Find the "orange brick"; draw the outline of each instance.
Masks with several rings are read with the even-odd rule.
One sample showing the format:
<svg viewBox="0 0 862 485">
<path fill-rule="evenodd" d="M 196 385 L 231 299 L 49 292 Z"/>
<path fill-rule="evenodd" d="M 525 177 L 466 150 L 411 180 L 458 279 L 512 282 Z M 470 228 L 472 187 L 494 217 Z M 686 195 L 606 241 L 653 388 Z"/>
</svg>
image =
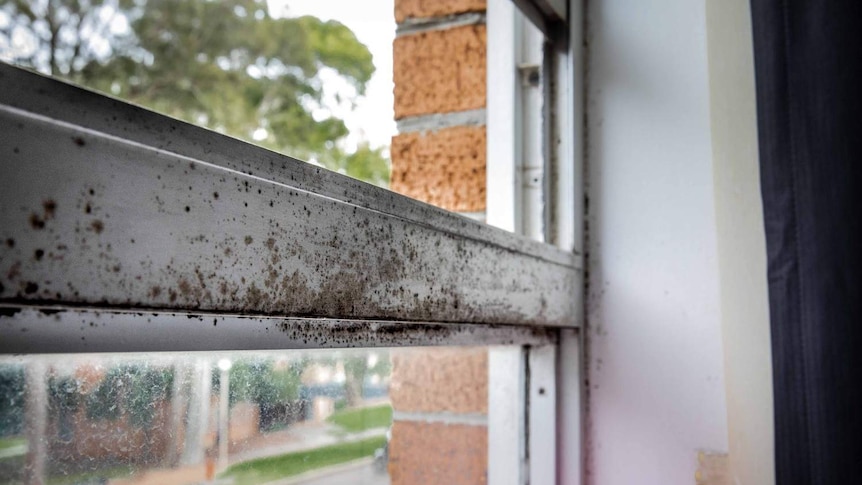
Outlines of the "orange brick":
<svg viewBox="0 0 862 485">
<path fill-rule="evenodd" d="M 392 359 L 393 363 L 390 397 L 393 407 L 396 411 L 434 413 L 442 412 L 459 413 L 487 413 L 488 395 L 488 369 L 487 350 L 483 348 L 457 348 L 453 349 L 416 349 L 393 353 Z"/>
<path fill-rule="evenodd" d="M 399 119 L 409 116 L 484 108 L 486 101 L 486 29 L 484 25 L 469 25 L 445 30 L 430 31 L 396 38 L 393 46 L 395 117 Z"/>
<path fill-rule="evenodd" d="M 484 127 L 454 127 L 426 133 L 406 133 L 393 137 L 390 151 L 392 160 L 391 183 L 392 190 L 451 211 L 466 212 L 476 212 L 485 210 L 486 170 L 486 133 Z"/>
<path fill-rule="evenodd" d="M 393 426 L 390 444 L 389 467 L 391 485 L 423 485 L 427 484 L 472 485 L 487 483 L 487 428 L 483 426 L 451 425 L 439 423 L 427 423 L 396 421 Z"/>
<path fill-rule="evenodd" d="M 395 5 L 395 17 L 397 22 L 400 23 L 410 18 L 421 18 L 440 17 L 450 15 L 472 12 L 482 12 L 486 10 L 486 0 L 396 0 Z"/>
</svg>

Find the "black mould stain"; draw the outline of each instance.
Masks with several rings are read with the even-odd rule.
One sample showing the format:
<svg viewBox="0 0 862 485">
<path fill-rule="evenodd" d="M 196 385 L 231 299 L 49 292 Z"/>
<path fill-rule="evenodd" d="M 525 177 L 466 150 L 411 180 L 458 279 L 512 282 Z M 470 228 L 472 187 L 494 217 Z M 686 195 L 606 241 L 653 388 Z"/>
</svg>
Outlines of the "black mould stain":
<svg viewBox="0 0 862 485">
<path fill-rule="evenodd" d="M 33 211 L 29 217 L 29 223 L 33 229 L 40 230 L 44 228 L 47 220 L 53 219 L 57 208 L 57 205 L 55 201 L 51 199 L 47 199 L 42 202 L 43 210 L 43 215 L 41 216 Z"/>
<path fill-rule="evenodd" d="M 189 282 L 185 279 L 180 279 L 178 286 L 180 293 L 184 296 L 189 296 L 192 292 L 192 288 Z"/>
<path fill-rule="evenodd" d="M 190 208 L 189 206 L 185 206 L 185 212 L 190 212 Z"/>
<path fill-rule="evenodd" d="M 22 309 L 21 308 L 13 307 L 0 307 L 0 316 L 9 317 L 11 317 L 18 313 L 22 311 Z"/>
<path fill-rule="evenodd" d="M 15 240 L 12 238 L 7 238 L 5 242 L 7 247 L 10 248 L 14 248 L 15 244 Z"/>
<path fill-rule="evenodd" d="M 80 147 L 82 147 L 86 145 L 86 144 L 85 140 L 81 137 L 79 136 L 75 136 L 77 137 L 73 137 L 73 140 L 74 144 Z"/>
<path fill-rule="evenodd" d="M 91 226 L 92 230 L 98 234 L 100 234 L 104 229 L 104 223 L 100 220 L 96 220 L 92 221 Z"/>
<path fill-rule="evenodd" d="M 246 236 L 244 239 L 245 244 L 248 245 L 252 243 L 253 242 L 253 238 L 250 236 Z"/>
<path fill-rule="evenodd" d="M 51 199 L 43 200 L 43 207 L 44 211 L 45 219 L 50 219 L 54 217 L 56 211 L 57 205 L 55 201 Z"/>
<path fill-rule="evenodd" d="M 218 192 L 214 192 L 213 195 L 214 199 L 218 199 L 219 198 L 219 194 Z"/>
<path fill-rule="evenodd" d="M 11 266 L 7 273 L 7 278 L 10 282 L 16 278 L 20 275 L 20 271 L 21 263 L 22 262 L 18 261 Z"/>
<path fill-rule="evenodd" d="M 86 214 L 90 214 L 92 211 L 92 207 L 90 203 L 88 202 L 85 206 L 84 210 Z"/>
<path fill-rule="evenodd" d="M 24 288 L 24 293 L 27 294 L 32 294 L 37 292 L 39 288 L 37 283 L 32 282 L 27 282 Z"/>
<path fill-rule="evenodd" d="M 34 258 L 38 261 L 39 261 L 43 258 L 44 254 L 44 250 L 40 249 L 36 249 L 34 252 Z"/>
<path fill-rule="evenodd" d="M 36 230 L 42 230 L 45 226 L 45 220 L 35 213 L 32 213 L 29 218 L 29 222 L 31 227 Z"/>
</svg>

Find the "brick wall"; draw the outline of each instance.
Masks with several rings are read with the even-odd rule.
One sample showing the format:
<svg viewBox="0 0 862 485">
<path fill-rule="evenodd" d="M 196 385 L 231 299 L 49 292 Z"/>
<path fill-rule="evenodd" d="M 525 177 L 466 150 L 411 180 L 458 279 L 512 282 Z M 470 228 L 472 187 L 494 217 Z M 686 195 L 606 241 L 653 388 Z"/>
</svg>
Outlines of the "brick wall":
<svg viewBox="0 0 862 485">
<path fill-rule="evenodd" d="M 399 31 L 393 46 L 395 113 L 399 134 L 393 137 L 391 149 L 392 165 L 391 189 L 442 208 L 482 218 L 485 207 L 485 173 L 486 151 L 485 113 L 486 93 L 486 32 L 484 20 L 485 0 L 395 0 L 395 15 Z M 390 455 L 391 484 L 485 484 L 487 473 L 487 379 L 488 373 L 487 350 L 479 348 L 404 349 L 393 354 L 391 397 L 394 410 Z"/>
<path fill-rule="evenodd" d="M 395 115 L 399 132 L 392 140 L 392 189 L 396 191 L 453 211 L 474 213 L 485 211 L 485 170 L 486 32 L 484 21 L 485 2 L 477 0 L 395 0 L 395 13 L 398 24 L 398 34 L 393 46 Z"/>
<path fill-rule="evenodd" d="M 435 348 L 398 351 L 393 356 L 393 370 L 390 392 L 394 412 L 389 462 L 392 485 L 411 484 L 485 484 L 487 472 L 487 351 L 483 348 Z"/>
</svg>

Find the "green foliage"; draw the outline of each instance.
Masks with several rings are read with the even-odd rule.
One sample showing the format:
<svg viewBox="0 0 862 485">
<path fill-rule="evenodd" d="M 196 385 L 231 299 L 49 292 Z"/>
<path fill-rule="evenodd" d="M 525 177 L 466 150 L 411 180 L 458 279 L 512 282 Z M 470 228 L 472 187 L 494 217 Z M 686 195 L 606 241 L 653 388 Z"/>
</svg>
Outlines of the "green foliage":
<svg viewBox="0 0 862 485">
<path fill-rule="evenodd" d="M 87 417 L 92 420 L 109 419 L 117 419 L 123 415 L 127 415 L 130 423 L 140 428 L 145 428 L 151 425 L 159 403 L 169 398 L 174 375 L 171 370 L 150 367 L 146 364 L 126 364 L 111 368 L 101 382 L 87 397 Z"/>
<path fill-rule="evenodd" d="M 337 412 L 329 417 L 328 421 L 341 427 L 346 431 L 355 433 L 374 428 L 387 427 L 392 424 L 392 407 L 388 404 L 383 405 L 349 409 Z"/>
<path fill-rule="evenodd" d="M 345 376 L 344 383 L 345 399 L 334 402 L 338 409 L 357 407 L 360 403 L 366 377 L 376 374 L 383 378 L 389 377 L 391 370 L 391 360 L 387 351 L 378 349 L 374 351 L 379 357 L 372 367 L 368 365 L 369 356 L 366 352 L 356 353 L 351 352 L 342 357 L 338 357 L 318 359 L 319 364 L 334 366 L 340 362 L 343 366 Z"/>
<path fill-rule="evenodd" d="M 120 391 L 122 384 L 122 377 L 119 373 L 112 370 L 106 376 L 91 393 L 87 395 L 86 402 L 87 402 L 86 411 L 87 418 L 91 420 L 114 420 L 120 417 L 121 411 L 119 404 Z"/>
<path fill-rule="evenodd" d="M 368 368 L 367 361 L 367 356 L 362 355 L 356 356 L 347 356 L 343 361 L 345 377 L 344 384 L 346 403 L 348 407 L 353 407 L 359 404 L 362 396 L 362 389 Z"/>
<path fill-rule="evenodd" d="M 141 366 L 137 367 L 130 367 L 129 372 L 130 393 L 126 394 L 125 410 L 128 414 L 132 424 L 142 428 L 150 426 L 155 416 L 156 404 L 169 399 L 173 378 L 173 372 L 165 369 L 152 369 Z"/>
<path fill-rule="evenodd" d="M 348 154 L 336 147 L 326 152 L 319 158 L 319 162 L 327 168 L 376 185 L 384 187 L 389 186 L 390 164 L 389 158 L 382 148 L 372 148 L 367 144 L 360 144 L 354 153 Z"/>
<path fill-rule="evenodd" d="M 0 436 L 16 435 L 23 432 L 25 397 L 25 380 L 24 369 L 23 365 L 5 364 L 0 366 Z"/>
<path fill-rule="evenodd" d="M 376 374 L 383 378 L 390 377 L 392 368 L 392 361 L 388 352 L 389 351 L 380 351 L 378 355 L 378 359 L 374 365 L 368 369 L 368 373 L 372 374 Z"/>
<path fill-rule="evenodd" d="M 77 380 L 73 377 L 69 376 L 61 377 L 55 376 L 51 376 L 48 381 L 49 407 L 53 413 L 71 413 L 77 410 L 80 401 L 80 397 Z"/>
<path fill-rule="evenodd" d="M 252 460 L 231 466 L 220 478 L 231 478 L 235 484 L 254 484 L 267 482 L 313 470 L 373 455 L 375 450 L 385 445 L 386 437 L 380 436 L 359 441 L 344 443 L 276 456 Z"/>
<path fill-rule="evenodd" d="M 306 365 L 305 360 L 293 361 L 284 368 L 274 370 L 272 360 L 264 358 L 253 358 L 236 362 L 230 370 L 230 382 L 229 395 L 231 404 L 243 401 L 254 402 L 262 406 L 266 406 L 281 403 L 288 403 L 299 399 L 300 385 L 300 376 Z"/>
<path fill-rule="evenodd" d="M 17 64 L 56 75 L 175 117 L 301 158 L 315 160 L 328 168 L 378 184 L 387 183 L 389 165 L 383 152 L 365 147 L 354 153 L 344 153 L 338 145 L 348 132 L 343 120 L 332 115 L 326 104 L 322 71 L 334 72 L 356 91 L 341 98 L 351 104 L 362 94 L 375 69 L 371 53 L 345 25 L 312 17 L 272 18 L 265 0 L 12 0 L 0 8 L 11 21 L 0 27 L 0 45 L 12 43 L 13 32 L 26 37 L 35 48 L 9 50 Z"/>
</svg>

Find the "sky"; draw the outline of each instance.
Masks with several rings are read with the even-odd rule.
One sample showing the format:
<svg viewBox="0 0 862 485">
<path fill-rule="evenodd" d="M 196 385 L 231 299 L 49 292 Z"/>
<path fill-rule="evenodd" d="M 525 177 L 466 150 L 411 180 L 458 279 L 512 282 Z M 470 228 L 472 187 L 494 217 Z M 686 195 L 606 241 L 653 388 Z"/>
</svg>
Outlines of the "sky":
<svg viewBox="0 0 862 485">
<path fill-rule="evenodd" d="M 350 133 L 348 137 L 348 145 L 354 144 L 361 139 L 367 139 L 372 147 L 389 146 L 392 137 L 396 132 L 393 107 L 392 52 L 392 43 L 395 37 L 394 5 L 392 0 L 269 0 L 270 10 L 276 15 L 286 7 L 288 16 L 312 15 L 325 20 L 337 20 L 352 30 L 360 41 L 368 47 L 373 56 L 373 60 L 376 70 L 367 87 L 366 95 L 359 101 L 355 110 L 351 113 L 346 109 L 335 114 L 344 118 Z M 329 80 L 337 90 L 337 81 Z"/>
</svg>

